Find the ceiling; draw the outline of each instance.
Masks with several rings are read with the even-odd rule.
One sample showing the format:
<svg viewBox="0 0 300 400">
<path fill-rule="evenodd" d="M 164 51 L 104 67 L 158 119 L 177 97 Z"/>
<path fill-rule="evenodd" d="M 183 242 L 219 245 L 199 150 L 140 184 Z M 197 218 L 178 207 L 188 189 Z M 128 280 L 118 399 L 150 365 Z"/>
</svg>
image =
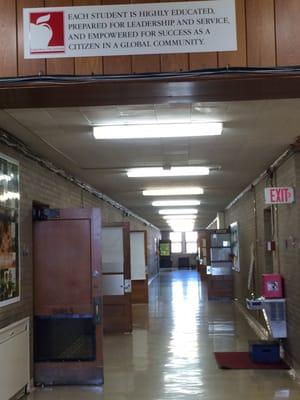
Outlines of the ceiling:
<svg viewBox="0 0 300 400">
<path fill-rule="evenodd" d="M 0 111 L 0 126 L 26 143 L 36 152 L 84 180 L 163 230 L 167 225 L 151 205 L 153 198 L 142 196 L 142 189 L 178 186 L 187 186 L 198 185 L 204 188 L 204 195 L 188 197 L 201 199 L 196 228 L 205 227 L 214 219 L 218 211 L 222 211 L 227 204 L 278 157 L 298 137 L 300 122 L 300 99 L 268 100 L 219 102 L 205 102 L 190 104 L 156 104 L 121 106 L 83 107 L 59 108 L 5 109 Z M 219 136 L 137 140 L 96 141 L 92 134 L 92 126 L 96 124 L 122 124 L 165 122 L 167 121 L 218 121 L 223 122 L 223 134 Z M 128 167 L 162 166 L 166 165 L 177 166 L 191 165 L 216 167 L 209 176 L 175 178 L 127 178 L 126 171 Z"/>
</svg>

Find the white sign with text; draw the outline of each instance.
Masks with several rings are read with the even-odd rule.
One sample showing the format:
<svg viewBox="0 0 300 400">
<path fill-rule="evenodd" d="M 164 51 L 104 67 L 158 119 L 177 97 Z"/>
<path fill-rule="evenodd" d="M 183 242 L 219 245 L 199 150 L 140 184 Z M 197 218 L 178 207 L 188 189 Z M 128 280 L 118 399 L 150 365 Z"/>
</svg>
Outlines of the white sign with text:
<svg viewBox="0 0 300 400">
<path fill-rule="evenodd" d="M 38 8 L 24 9 L 24 58 L 46 58 L 125 55 L 152 54 L 230 51 L 237 50 L 235 0 L 211 0 L 207 1 L 139 4 L 104 6 Z"/>
<path fill-rule="evenodd" d="M 269 188 L 265 188 L 265 203 L 268 204 L 289 204 L 294 202 L 294 189 L 291 187 L 267 187 Z"/>
</svg>

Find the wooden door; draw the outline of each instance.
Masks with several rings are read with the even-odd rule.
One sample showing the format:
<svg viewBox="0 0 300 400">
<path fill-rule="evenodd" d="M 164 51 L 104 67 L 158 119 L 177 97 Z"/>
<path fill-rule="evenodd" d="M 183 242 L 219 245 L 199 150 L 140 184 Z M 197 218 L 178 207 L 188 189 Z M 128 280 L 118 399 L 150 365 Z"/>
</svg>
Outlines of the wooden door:
<svg viewBox="0 0 300 400">
<path fill-rule="evenodd" d="M 46 220 L 34 222 L 34 344 L 35 378 L 36 384 L 54 385 L 59 384 L 86 384 L 99 385 L 103 383 L 103 367 L 102 344 L 103 335 L 101 298 L 101 218 L 99 209 L 73 209 L 51 210 L 47 209 L 45 213 Z"/>
<path fill-rule="evenodd" d="M 132 290 L 132 304 L 141 303 L 148 303 L 148 285 L 147 262 L 147 242 L 146 231 L 131 231 L 130 234 L 130 246 L 131 268 Z"/>
<path fill-rule="evenodd" d="M 132 326 L 131 293 L 130 249 L 129 236 L 129 223 L 116 224 L 105 226 L 102 230 L 102 254 L 103 276 L 103 290 L 104 322 L 104 333 L 119 332 L 132 332 Z"/>
</svg>

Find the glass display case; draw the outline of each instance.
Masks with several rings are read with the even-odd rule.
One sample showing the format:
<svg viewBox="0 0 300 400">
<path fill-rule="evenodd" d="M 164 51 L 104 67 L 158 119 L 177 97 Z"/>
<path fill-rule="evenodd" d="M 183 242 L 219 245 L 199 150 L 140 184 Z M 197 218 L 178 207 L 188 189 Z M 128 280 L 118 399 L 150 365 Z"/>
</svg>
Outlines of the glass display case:
<svg viewBox="0 0 300 400">
<path fill-rule="evenodd" d="M 210 264 L 207 268 L 207 286 L 208 298 L 209 300 L 223 298 L 233 298 L 233 287 L 232 264 L 232 255 L 230 230 L 223 229 L 221 230 L 215 230 L 211 231 L 209 240 L 210 242 Z"/>
</svg>

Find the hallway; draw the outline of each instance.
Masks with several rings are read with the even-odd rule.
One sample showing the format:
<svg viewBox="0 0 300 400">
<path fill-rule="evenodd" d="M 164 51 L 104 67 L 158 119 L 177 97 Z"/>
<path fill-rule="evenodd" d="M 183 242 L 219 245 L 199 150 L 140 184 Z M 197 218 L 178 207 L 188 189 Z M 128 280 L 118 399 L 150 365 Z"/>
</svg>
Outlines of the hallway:
<svg viewBox="0 0 300 400">
<path fill-rule="evenodd" d="M 200 284 L 197 273 L 193 271 L 161 272 L 161 275 L 151 283 L 149 308 L 144 305 L 134 305 L 134 330 L 132 335 L 111 335 L 105 337 L 105 384 L 103 388 L 61 387 L 38 389 L 29 396 L 28 400 L 105 400 L 171 400 L 175 399 L 226 400 L 233 399 L 254 400 L 295 400 L 300 398 L 300 388 L 287 371 L 261 370 L 218 370 L 212 351 L 247 351 L 249 339 L 256 338 L 241 315 L 237 314 L 231 303 L 215 301 L 207 302 L 204 284 Z"/>
</svg>

